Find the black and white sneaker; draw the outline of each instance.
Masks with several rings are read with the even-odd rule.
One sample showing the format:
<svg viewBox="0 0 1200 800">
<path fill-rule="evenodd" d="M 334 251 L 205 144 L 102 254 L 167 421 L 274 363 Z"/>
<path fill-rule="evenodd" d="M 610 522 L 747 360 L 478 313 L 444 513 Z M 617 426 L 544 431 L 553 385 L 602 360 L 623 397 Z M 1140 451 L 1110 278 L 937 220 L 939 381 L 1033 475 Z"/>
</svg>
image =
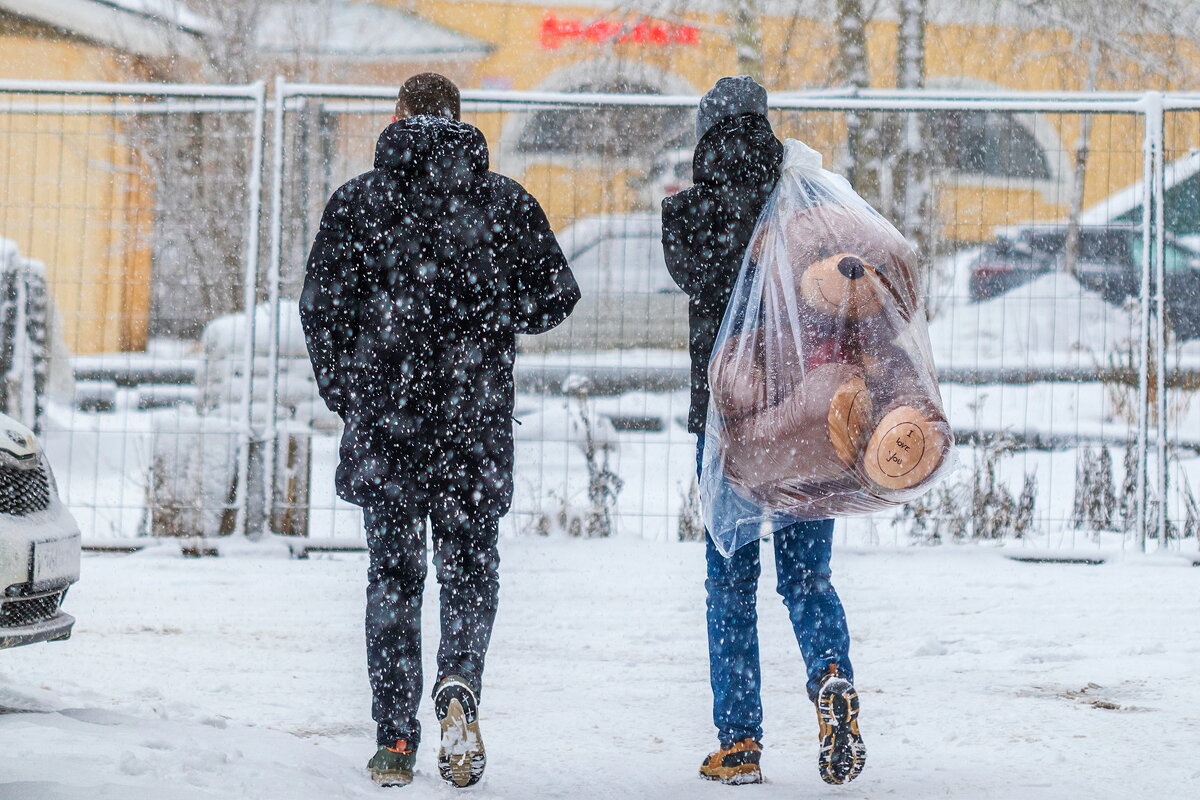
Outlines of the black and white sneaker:
<svg viewBox="0 0 1200 800">
<path fill-rule="evenodd" d="M 456 787 L 463 788 L 473 785 L 481 779 L 486 765 L 486 756 L 478 724 L 478 704 L 474 691 L 461 676 L 448 676 L 441 681 L 434 694 L 435 712 L 441 728 L 441 746 L 438 758 L 439 771 L 443 780 Z"/>
<path fill-rule="evenodd" d="M 839 673 L 836 664 L 830 664 L 828 673 L 821 683 L 815 703 L 818 717 L 820 745 L 819 768 L 822 779 L 829 784 L 839 785 L 854 780 L 861 772 L 865 763 L 866 751 L 858 728 L 859 697 L 853 685 Z"/>
</svg>

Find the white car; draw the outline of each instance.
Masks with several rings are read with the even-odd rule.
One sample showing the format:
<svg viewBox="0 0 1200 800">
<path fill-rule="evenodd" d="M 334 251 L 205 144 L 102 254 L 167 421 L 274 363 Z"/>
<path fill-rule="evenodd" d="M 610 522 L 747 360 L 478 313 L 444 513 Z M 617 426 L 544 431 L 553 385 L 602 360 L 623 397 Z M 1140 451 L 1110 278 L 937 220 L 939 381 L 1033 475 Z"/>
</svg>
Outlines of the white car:
<svg viewBox="0 0 1200 800">
<path fill-rule="evenodd" d="M 693 185 L 692 177 L 693 149 L 671 149 L 660 153 L 654 158 L 644 181 L 644 201 L 649 208 L 658 209 L 663 199 Z"/>
<path fill-rule="evenodd" d="M 0 590 L 0 649 L 44 641 L 64 640 L 70 637 L 75 619 L 61 610 L 62 602 L 70 586 L 79 579 L 81 540 L 77 523 L 59 498 L 55 479 L 33 432 L 7 415 L 0 414 Z"/>
<path fill-rule="evenodd" d="M 520 347 L 523 352 L 620 350 L 633 348 L 686 349 L 688 340 L 687 296 L 677 287 L 666 268 L 661 240 L 662 228 L 660 215 L 654 212 L 585 217 L 564 231 L 557 237 L 581 290 L 581 299 L 567 321 L 549 333 L 521 338 Z"/>
</svg>

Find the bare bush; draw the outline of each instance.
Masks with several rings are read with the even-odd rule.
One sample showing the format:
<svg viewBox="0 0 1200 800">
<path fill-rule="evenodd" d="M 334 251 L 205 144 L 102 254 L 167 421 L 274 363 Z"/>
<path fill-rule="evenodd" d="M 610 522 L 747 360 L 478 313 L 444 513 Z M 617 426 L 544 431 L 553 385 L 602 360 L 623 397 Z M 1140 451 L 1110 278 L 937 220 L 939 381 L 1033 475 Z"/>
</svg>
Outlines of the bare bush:
<svg viewBox="0 0 1200 800">
<path fill-rule="evenodd" d="M 681 504 L 678 516 L 677 529 L 677 541 L 703 541 L 706 534 L 700 507 L 698 482 L 694 477 L 690 482 L 687 491 L 680 491 Z"/>
<path fill-rule="evenodd" d="M 1116 523 L 1118 504 L 1114 483 L 1111 452 L 1105 444 L 1094 453 L 1090 447 L 1080 450 L 1076 463 L 1075 492 L 1071 521 L 1074 529 L 1088 529 L 1098 531 L 1114 531 L 1118 529 Z"/>
<path fill-rule="evenodd" d="M 1132 530 L 1136 521 L 1138 504 L 1137 493 L 1137 451 L 1133 442 L 1129 441 L 1126 445 L 1123 463 L 1124 475 L 1121 486 L 1118 504 L 1122 522 L 1121 530 L 1126 533 Z"/>
<path fill-rule="evenodd" d="M 572 537 L 602 538 L 613 535 L 616 531 L 615 510 L 624 482 L 609 466 L 613 445 L 609 439 L 597 435 L 598 419 L 589 397 L 591 387 L 586 380 L 572 376 L 563 387 L 568 396 L 567 407 L 573 409 L 573 422 L 582 439 L 579 443 L 584 455 L 587 474 L 586 505 L 580 506 L 572 502 L 570 489 L 564 486 L 561 494 L 552 490 L 549 494 L 553 502 L 552 508 L 536 515 L 532 523 L 532 531 L 540 535 L 549 535 L 553 532 L 560 532 Z"/>
<path fill-rule="evenodd" d="M 997 467 L 1000 458 L 1015 451 L 1012 441 L 999 439 L 983 447 L 983 464 L 969 479 L 949 480 L 925 495 L 907 504 L 893 520 L 893 526 L 903 526 L 915 542 L 933 544 L 952 541 L 1022 539 L 1032 532 L 1037 498 L 1037 479 L 1034 473 L 1025 473 L 1021 491 L 1018 497 L 999 479 Z"/>
<path fill-rule="evenodd" d="M 1186 478 L 1186 474 L 1182 472 L 1182 467 L 1179 463 L 1178 455 L 1176 453 L 1176 462 L 1180 467 L 1184 479 L 1181 482 L 1181 495 L 1185 513 L 1185 519 L 1182 531 L 1182 538 L 1200 538 L 1200 508 L 1190 482 Z"/>
<path fill-rule="evenodd" d="M 584 452 L 588 478 L 587 494 L 589 505 L 583 525 L 584 534 L 589 538 L 608 537 L 615 533 L 614 514 L 618 496 L 624 485 L 624 481 L 609 468 L 610 448 L 606 443 L 598 443 L 595 438 L 593 411 L 585 396 L 581 396 L 578 412 L 580 423 L 584 436 Z"/>
</svg>

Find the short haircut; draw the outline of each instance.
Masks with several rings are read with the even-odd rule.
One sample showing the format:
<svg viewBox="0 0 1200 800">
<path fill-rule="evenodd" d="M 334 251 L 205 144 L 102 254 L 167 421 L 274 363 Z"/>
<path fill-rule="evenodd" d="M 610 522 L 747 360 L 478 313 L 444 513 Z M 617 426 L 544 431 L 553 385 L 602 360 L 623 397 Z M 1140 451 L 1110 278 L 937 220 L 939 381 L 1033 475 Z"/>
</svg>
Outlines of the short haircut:
<svg viewBox="0 0 1200 800">
<path fill-rule="evenodd" d="M 459 120 L 461 111 L 459 89 L 452 81 L 440 74 L 428 72 L 411 76 L 399 90 L 396 108 L 396 117 L 423 115 L 441 116 Z"/>
</svg>

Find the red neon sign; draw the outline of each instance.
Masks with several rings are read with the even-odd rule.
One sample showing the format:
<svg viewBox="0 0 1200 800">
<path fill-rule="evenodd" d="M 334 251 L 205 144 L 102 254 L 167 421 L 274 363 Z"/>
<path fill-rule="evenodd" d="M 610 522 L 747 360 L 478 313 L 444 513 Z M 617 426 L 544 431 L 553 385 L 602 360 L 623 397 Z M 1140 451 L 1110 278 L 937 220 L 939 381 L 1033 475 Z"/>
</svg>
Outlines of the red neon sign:
<svg viewBox="0 0 1200 800">
<path fill-rule="evenodd" d="M 554 50 L 559 49 L 565 40 L 581 40 L 596 44 L 609 42 L 642 44 L 656 46 L 683 45 L 695 45 L 699 43 L 700 30 L 696 27 L 659 22 L 643 19 L 631 26 L 627 22 L 608 20 L 585 21 L 576 19 L 561 19 L 551 12 L 546 12 L 540 25 L 540 44 L 543 49 Z"/>
</svg>

